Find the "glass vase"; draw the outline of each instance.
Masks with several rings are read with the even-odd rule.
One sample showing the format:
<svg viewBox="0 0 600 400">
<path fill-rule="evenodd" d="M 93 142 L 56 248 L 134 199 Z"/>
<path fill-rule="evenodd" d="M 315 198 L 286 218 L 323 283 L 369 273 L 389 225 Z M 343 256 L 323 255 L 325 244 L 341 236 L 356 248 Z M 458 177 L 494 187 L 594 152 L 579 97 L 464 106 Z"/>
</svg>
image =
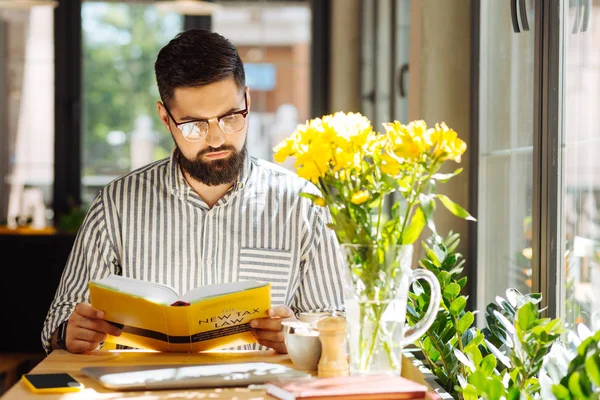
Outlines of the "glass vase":
<svg viewBox="0 0 600 400">
<path fill-rule="evenodd" d="M 401 372 L 403 346 L 415 341 L 429 329 L 437 314 L 441 297 L 439 283 L 434 274 L 424 269 L 412 269 L 413 245 L 394 245 L 384 248 L 375 244 L 365 245 L 344 244 L 341 246 L 345 263 L 344 278 L 344 295 L 346 307 L 346 317 L 348 322 L 347 339 L 347 348 L 349 353 L 350 375 L 391 374 L 400 376 Z M 431 299 L 428 310 L 421 320 L 412 327 L 408 327 L 405 320 L 409 287 L 416 279 L 422 279 L 429 283 L 431 290 Z"/>
</svg>

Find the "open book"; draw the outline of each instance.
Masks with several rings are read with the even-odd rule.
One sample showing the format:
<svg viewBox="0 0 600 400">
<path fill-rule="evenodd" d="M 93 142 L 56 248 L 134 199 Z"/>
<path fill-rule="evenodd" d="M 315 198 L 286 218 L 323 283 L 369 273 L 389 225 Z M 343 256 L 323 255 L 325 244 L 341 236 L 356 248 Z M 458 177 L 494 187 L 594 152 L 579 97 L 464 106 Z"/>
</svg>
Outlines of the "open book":
<svg viewBox="0 0 600 400">
<path fill-rule="evenodd" d="M 181 295 L 169 286 L 115 275 L 110 275 L 100 280 L 92 280 L 89 284 L 91 306 L 104 311 L 106 320 L 122 329 L 122 334 L 118 337 L 108 336 L 106 341 L 133 347 L 164 351 L 192 352 L 215 349 L 252 343 L 256 341 L 250 332 L 249 322 L 254 319 L 267 317 L 267 310 L 271 307 L 270 283 L 255 281 L 245 281 L 208 285 L 193 289 Z"/>
</svg>

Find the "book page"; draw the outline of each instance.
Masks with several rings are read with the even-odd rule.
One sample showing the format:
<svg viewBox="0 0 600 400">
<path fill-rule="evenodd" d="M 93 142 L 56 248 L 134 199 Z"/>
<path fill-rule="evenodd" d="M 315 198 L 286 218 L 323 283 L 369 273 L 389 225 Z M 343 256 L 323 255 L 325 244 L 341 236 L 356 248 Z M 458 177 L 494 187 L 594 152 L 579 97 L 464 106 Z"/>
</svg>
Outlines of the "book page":
<svg viewBox="0 0 600 400">
<path fill-rule="evenodd" d="M 192 289 L 185 294 L 181 299 L 191 304 L 200 300 L 216 296 L 242 291 L 267 285 L 267 283 L 256 281 L 240 281 L 236 282 L 206 285 L 198 288 Z"/>
<path fill-rule="evenodd" d="M 130 278 L 112 274 L 98 281 L 93 281 L 96 283 L 114 290 L 130 294 L 141 297 L 153 302 L 163 304 L 170 304 L 178 300 L 179 295 L 176 291 L 167 285 Z"/>
</svg>

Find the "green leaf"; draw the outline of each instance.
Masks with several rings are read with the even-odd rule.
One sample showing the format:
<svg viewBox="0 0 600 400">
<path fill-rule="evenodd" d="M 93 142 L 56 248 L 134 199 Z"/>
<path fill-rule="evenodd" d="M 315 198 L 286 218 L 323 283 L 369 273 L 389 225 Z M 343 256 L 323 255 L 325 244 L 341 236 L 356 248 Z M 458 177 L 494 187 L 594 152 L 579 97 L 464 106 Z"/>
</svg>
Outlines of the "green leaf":
<svg viewBox="0 0 600 400">
<path fill-rule="evenodd" d="M 456 358 L 463 364 L 469 368 L 473 371 L 477 370 L 473 362 L 462 352 L 459 349 L 455 348 L 453 349 L 454 350 L 453 352 Z"/>
<path fill-rule="evenodd" d="M 493 354 L 489 354 L 484 358 L 483 359 L 480 366 L 480 370 L 484 375 L 488 377 L 491 376 L 494 371 L 496 367 L 496 359 L 494 355 Z"/>
<path fill-rule="evenodd" d="M 451 253 L 455 251 L 458 246 L 460 242 L 460 234 L 456 233 L 457 232 L 450 231 L 446 238 L 443 241 L 444 246 L 448 249 L 446 250 Z"/>
<path fill-rule="evenodd" d="M 490 342 L 486 339 L 485 342 L 487 348 L 495 355 L 497 359 L 501 362 L 508 368 L 512 368 L 512 365 L 510 359 L 495 346 Z"/>
<path fill-rule="evenodd" d="M 428 335 L 422 342 L 422 346 L 424 351 L 428 353 L 431 350 L 432 346 L 431 339 Z"/>
<path fill-rule="evenodd" d="M 499 296 L 496 296 L 495 300 L 498 305 L 504 309 L 505 313 L 506 313 L 511 316 L 513 316 L 516 314 L 516 310 L 508 301 L 503 298 Z"/>
<path fill-rule="evenodd" d="M 441 174 L 443 173 L 437 173 L 432 176 L 432 179 L 442 183 L 446 182 L 453 177 L 458 175 L 459 174 L 463 171 L 463 168 L 459 168 L 452 173 Z"/>
<path fill-rule="evenodd" d="M 300 197 L 309 198 L 307 199 L 313 200 L 313 201 L 318 199 L 322 199 L 323 198 L 317 195 L 305 192 L 301 192 L 300 195 Z"/>
<path fill-rule="evenodd" d="M 475 365 L 480 365 L 482 361 L 483 357 L 483 356 L 478 346 L 477 346 L 473 344 L 468 344 L 464 349 L 464 353 L 468 355 Z"/>
<path fill-rule="evenodd" d="M 381 174 L 380 178 L 382 182 L 383 182 L 389 187 L 393 189 L 398 189 L 400 186 L 397 179 L 394 178 L 386 174 Z"/>
<path fill-rule="evenodd" d="M 487 381 L 485 376 L 479 371 L 474 371 L 473 373 L 468 376 L 468 382 L 474 386 L 476 389 L 477 387 L 478 392 L 487 392 Z"/>
<path fill-rule="evenodd" d="M 458 280 L 458 284 L 462 287 L 460 288 L 464 288 L 464 287 L 467 282 L 467 276 L 464 277 Z"/>
<path fill-rule="evenodd" d="M 545 327 L 546 331 L 550 333 L 558 333 L 558 334 L 562 333 L 563 329 L 562 328 L 562 320 L 558 318 L 551 320 Z"/>
<path fill-rule="evenodd" d="M 519 387 L 515 386 L 513 386 L 508 390 L 507 397 L 506 395 L 507 400 L 516 400 L 520 398 L 520 392 Z"/>
<path fill-rule="evenodd" d="M 415 281 L 414 281 L 411 287 L 414 294 L 419 295 L 420 295 L 426 292 L 425 291 L 421 283 L 417 280 Z"/>
<path fill-rule="evenodd" d="M 475 221 L 477 220 L 473 217 L 463 208 L 444 195 L 439 194 L 435 196 L 440 199 L 443 205 L 453 214 L 458 217 L 471 221 Z"/>
<path fill-rule="evenodd" d="M 568 382 L 569 389 L 572 395 L 576 398 L 584 398 L 586 397 L 580 385 L 580 373 L 576 371 L 569 377 Z"/>
<path fill-rule="evenodd" d="M 497 378 L 496 378 L 489 381 L 488 386 L 487 394 L 489 399 L 500 399 L 503 397 L 504 393 L 504 387 L 501 381 Z"/>
<path fill-rule="evenodd" d="M 534 304 L 530 302 L 527 302 L 520 307 L 517 312 L 517 321 L 521 330 L 526 331 L 530 329 L 535 323 L 538 318 L 538 310 Z"/>
<path fill-rule="evenodd" d="M 422 293 L 424 294 L 419 295 L 417 299 L 417 303 L 420 309 L 425 309 L 428 305 L 428 296 L 425 295 L 427 294 Z"/>
<path fill-rule="evenodd" d="M 438 267 L 429 260 L 427 259 L 423 259 L 419 260 L 419 265 L 425 269 L 432 271 L 435 271 L 439 269 Z"/>
<path fill-rule="evenodd" d="M 455 299 L 460 293 L 461 288 L 459 284 L 453 282 L 453 283 L 448 284 L 445 288 L 443 294 L 444 297 L 451 301 Z"/>
<path fill-rule="evenodd" d="M 493 314 L 496 318 L 499 323 L 505 328 L 508 333 L 513 334 L 515 333 L 515 328 L 513 324 L 503 315 L 499 312 L 495 310 L 494 310 Z"/>
<path fill-rule="evenodd" d="M 428 195 L 421 193 L 419 196 L 419 200 L 420 206 L 424 214 L 427 225 L 433 233 L 437 232 L 434 220 L 435 204 L 435 200 L 432 195 Z"/>
<path fill-rule="evenodd" d="M 585 363 L 585 370 L 588 376 L 591 381 L 595 385 L 600 387 L 600 369 L 599 365 L 600 361 L 600 356 L 596 353 L 592 353 L 586 358 Z"/>
<path fill-rule="evenodd" d="M 451 275 L 447 272 L 445 271 L 441 271 L 438 276 L 438 279 L 441 287 L 446 287 L 451 281 Z"/>
<path fill-rule="evenodd" d="M 524 301 L 528 301 L 533 303 L 536 304 L 540 303 L 542 300 L 542 295 L 539 293 L 531 293 L 526 295 L 525 295 L 523 299 Z"/>
<path fill-rule="evenodd" d="M 461 335 L 468 330 L 473 323 L 474 321 L 474 317 L 473 313 L 469 311 L 464 314 L 460 319 L 457 324 L 456 328 L 457 332 Z"/>
<path fill-rule="evenodd" d="M 443 270 L 449 271 L 456 263 L 460 254 L 454 253 L 447 253 L 447 255 L 443 261 L 441 266 Z"/>
<path fill-rule="evenodd" d="M 559 400 L 571 400 L 571 398 L 570 391 L 565 387 L 559 384 L 554 384 L 552 387 L 552 392 L 556 397 Z"/>
<path fill-rule="evenodd" d="M 466 298 L 464 297 L 458 297 L 451 303 L 450 310 L 451 314 L 455 316 L 459 316 L 464 309 L 466 305 Z"/>
<path fill-rule="evenodd" d="M 585 356 L 587 352 L 588 348 L 588 346 L 595 345 L 594 341 L 595 342 L 593 337 L 589 337 L 585 339 L 584 339 L 578 347 L 578 354 L 581 356 Z"/>
<path fill-rule="evenodd" d="M 409 226 L 405 228 L 405 232 L 402 233 L 402 245 L 413 244 L 417 240 L 425 226 L 426 222 L 423 212 L 419 206 L 413 215 Z"/>
<path fill-rule="evenodd" d="M 477 396 L 477 392 L 475 389 L 472 385 L 468 385 L 462 392 L 464 400 L 477 400 L 480 398 Z"/>
<path fill-rule="evenodd" d="M 424 247 L 426 250 L 426 254 L 429 259 L 438 269 L 441 264 L 440 260 L 436 254 L 435 251 L 426 247 Z"/>
</svg>

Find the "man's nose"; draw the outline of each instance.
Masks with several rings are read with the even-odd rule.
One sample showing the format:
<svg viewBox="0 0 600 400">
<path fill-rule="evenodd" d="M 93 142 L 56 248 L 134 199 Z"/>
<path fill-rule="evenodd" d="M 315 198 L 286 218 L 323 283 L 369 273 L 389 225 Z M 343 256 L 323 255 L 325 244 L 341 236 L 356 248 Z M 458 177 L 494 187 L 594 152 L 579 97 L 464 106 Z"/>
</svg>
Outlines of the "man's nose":
<svg viewBox="0 0 600 400">
<path fill-rule="evenodd" d="M 225 140 L 225 134 L 219 126 L 217 121 L 209 121 L 208 132 L 206 138 L 206 142 L 209 146 L 213 148 L 217 148 L 224 144 Z"/>
</svg>

